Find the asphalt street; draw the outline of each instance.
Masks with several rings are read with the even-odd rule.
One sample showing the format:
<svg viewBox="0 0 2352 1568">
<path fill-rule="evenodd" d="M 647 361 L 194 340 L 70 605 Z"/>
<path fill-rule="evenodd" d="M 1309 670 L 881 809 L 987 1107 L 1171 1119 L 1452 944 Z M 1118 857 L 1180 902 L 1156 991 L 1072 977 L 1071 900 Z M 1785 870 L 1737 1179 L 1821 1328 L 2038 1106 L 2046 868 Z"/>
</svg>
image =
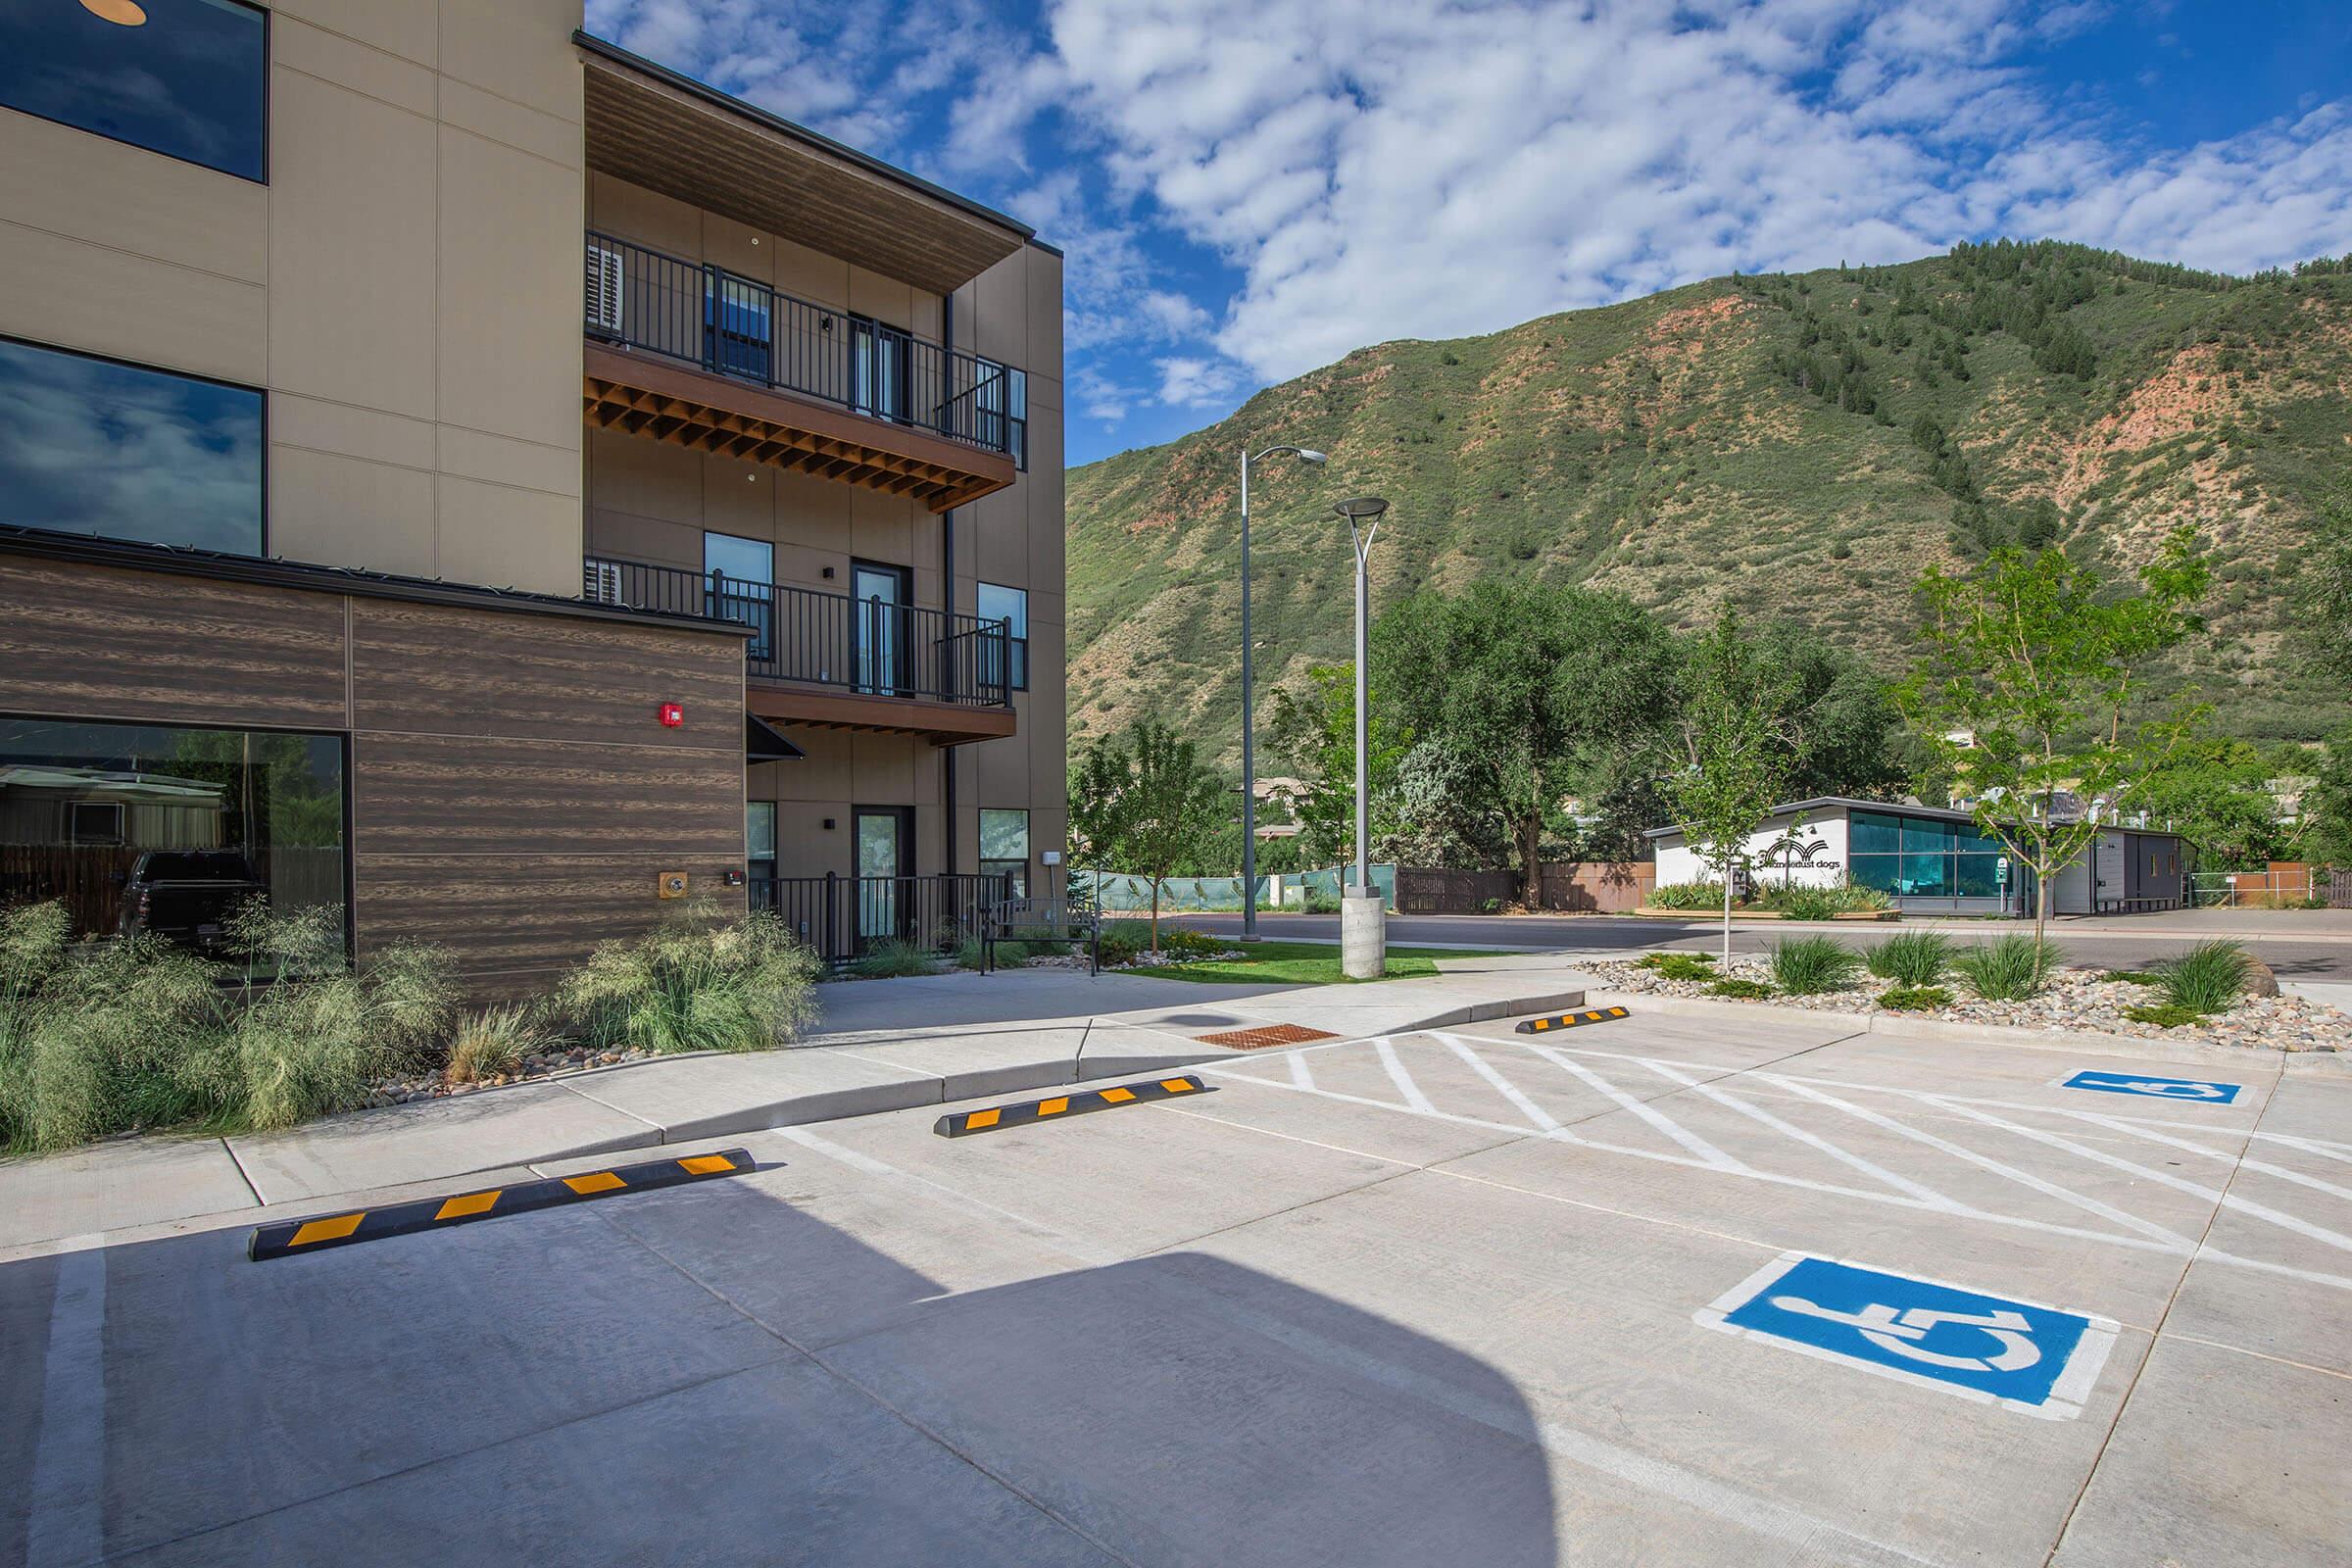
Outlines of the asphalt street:
<svg viewBox="0 0 2352 1568">
<path fill-rule="evenodd" d="M 1720 926 L 1624 916 L 1391 916 L 1388 940 L 1397 945 L 1432 944 L 1558 950 L 1581 953 L 1639 952 L 1653 948 L 1721 949 Z M 2085 929 L 2056 921 L 2050 933 L 2073 961 L 2104 968 L 2141 969 L 2198 941 L 2162 916 L 2147 916 L 2139 929 L 2119 930 L 2120 920 Z M 2290 932 L 2255 929 L 2238 937 L 2282 979 L 2327 982 L 2352 981 L 2352 941 L 2299 938 Z M 1338 941 L 1340 920 L 1334 916 L 1260 913 L 1262 937 Z M 1950 921 L 1936 926 L 1957 940 L 1975 942 L 2031 931 L 2030 923 L 2006 921 Z M 1736 923 L 1733 944 L 1737 953 L 1761 953 L 1791 932 L 1776 922 Z M 1867 945 L 1925 923 L 1917 920 L 1895 923 L 1838 922 L 1831 933 L 1841 941 Z M 1239 914 L 1188 914 L 1176 918 L 1184 925 L 1215 933 L 1238 934 L 1243 924 Z"/>
<path fill-rule="evenodd" d="M 0 1256 L 0 1563 L 1118 1565 L 1633 1564 L 2324 1565 L 2352 1556 L 2352 1075 L 2282 1073 L 2274 1057 L 2153 1061 L 1850 1035 L 1842 1023 L 1636 1016 L 1535 1038 L 1498 1024 L 1268 1052 L 1201 1071 L 1201 1092 L 947 1140 L 927 1108 L 750 1136 L 758 1172 L 252 1263 L 244 1226 L 195 1221 Z"/>
</svg>

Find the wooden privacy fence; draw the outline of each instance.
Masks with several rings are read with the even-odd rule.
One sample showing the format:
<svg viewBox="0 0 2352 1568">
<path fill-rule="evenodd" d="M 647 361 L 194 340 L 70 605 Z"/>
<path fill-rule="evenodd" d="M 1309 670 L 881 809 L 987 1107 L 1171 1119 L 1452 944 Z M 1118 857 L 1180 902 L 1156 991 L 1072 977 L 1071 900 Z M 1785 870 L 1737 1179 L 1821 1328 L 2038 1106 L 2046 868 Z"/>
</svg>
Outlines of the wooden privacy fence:
<svg viewBox="0 0 2352 1568">
<path fill-rule="evenodd" d="M 1548 912 L 1627 912 L 1645 902 L 1655 880 L 1655 866 L 1647 862 L 1547 862 L 1539 864 L 1535 907 Z M 1474 914 L 1500 911 L 1518 897 L 1518 879 L 1512 871 L 1398 867 L 1396 873 L 1395 906 L 1399 914 Z"/>
</svg>

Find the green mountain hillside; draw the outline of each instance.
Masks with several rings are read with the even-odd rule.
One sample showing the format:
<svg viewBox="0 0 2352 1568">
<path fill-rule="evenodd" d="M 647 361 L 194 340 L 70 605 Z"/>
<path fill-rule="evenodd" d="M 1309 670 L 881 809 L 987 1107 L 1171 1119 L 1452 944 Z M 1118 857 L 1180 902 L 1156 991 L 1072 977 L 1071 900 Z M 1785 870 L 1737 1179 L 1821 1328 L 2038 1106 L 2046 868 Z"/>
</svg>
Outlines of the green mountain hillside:
<svg viewBox="0 0 2352 1568">
<path fill-rule="evenodd" d="M 1259 694 L 1348 654 L 1351 559 L 1334 499 L 1378 492 L 1395 503 L 1374 552 L 1374 610 L 1422 585 L 1453 586 L 1488 573 L 1530 572 L 1619 589 L 1688 627 L 1727 598 L 1748 614 L 1797 617 L 1895 672 L 1907 660 L 1913 579 L 1929 561 L 1970 558 L 2002 541 L 2057 542 L 2122 570 L 2140 564 L 2169 527 L 2197 523 L 2220 563 L 2208 640 L 2192 657 L 2227 731 L 2262 737 L 2314 737 L 2343 719 L 2342 693 L 2301 686 L 2275 657 L 2315 498 L 2352 469 L 2352 264 L 2319 263 L 2296 273 L 2236 280 L 2063 245 L 1999 243 L 1899 266 L 1716 280 L 1611 307 L 1545 318 L 1483 338 L 1383 343 L 1256 395 L 1230 418 L 1185 438 L 1071 470 L 1068 491 L 1072 727 L 1083 738 L 1146 712 L 1192 727 L 1228 755 L 1238 748 L 1237 454 L 1247 445 L 1294 442 L 1329 452 L 1328 471 L 1270 463 L 1252 485 Z"/>
</svg>

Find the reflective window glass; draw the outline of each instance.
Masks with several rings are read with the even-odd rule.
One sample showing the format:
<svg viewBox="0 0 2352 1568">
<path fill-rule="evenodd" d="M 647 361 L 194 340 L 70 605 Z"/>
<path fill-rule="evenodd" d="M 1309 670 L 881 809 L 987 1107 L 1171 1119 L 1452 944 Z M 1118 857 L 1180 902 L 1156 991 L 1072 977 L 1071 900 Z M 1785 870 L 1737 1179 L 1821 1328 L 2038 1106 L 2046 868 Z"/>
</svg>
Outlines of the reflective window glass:
<svg viewBox="0 0 2352 1568">
<path fill-rule="evenodd" d="M 0 0 L 0 104 L 41 118 L 259 182 L 266 178 L 268 45 L 266 13 L 233 0 Z"/>
</svg>

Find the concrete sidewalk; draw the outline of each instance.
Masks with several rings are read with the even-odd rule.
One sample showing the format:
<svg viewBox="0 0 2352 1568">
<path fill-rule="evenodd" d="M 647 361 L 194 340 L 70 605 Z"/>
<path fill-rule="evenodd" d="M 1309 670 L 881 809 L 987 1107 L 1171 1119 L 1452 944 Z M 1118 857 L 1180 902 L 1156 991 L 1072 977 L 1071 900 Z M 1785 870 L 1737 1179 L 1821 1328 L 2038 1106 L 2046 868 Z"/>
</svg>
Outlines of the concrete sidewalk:
<svg viewBox="0 0 2352 1568">
<path fill-rule="evenodd" d="M 1239 1054 L 1197 1038 L 1231 1029 L 1295 1024 L 1353 1039 L 1577 1005 L 1587 982 L 1559 954 L 1440 960 L 1440 976 L 1364 985 L 1271 989 L 1039 969 L 850 983 L 823 988 L 827 1027 L 798 1048 L 758 1054 L 675 1056 L 325 1119 L 281 1133 L 207 1138 L 158 1136 L 118 1140 L 53 1156 L 0 1163 L 0 1250 L 498 1169 L 1150 1072 Z"/>
</svg>

